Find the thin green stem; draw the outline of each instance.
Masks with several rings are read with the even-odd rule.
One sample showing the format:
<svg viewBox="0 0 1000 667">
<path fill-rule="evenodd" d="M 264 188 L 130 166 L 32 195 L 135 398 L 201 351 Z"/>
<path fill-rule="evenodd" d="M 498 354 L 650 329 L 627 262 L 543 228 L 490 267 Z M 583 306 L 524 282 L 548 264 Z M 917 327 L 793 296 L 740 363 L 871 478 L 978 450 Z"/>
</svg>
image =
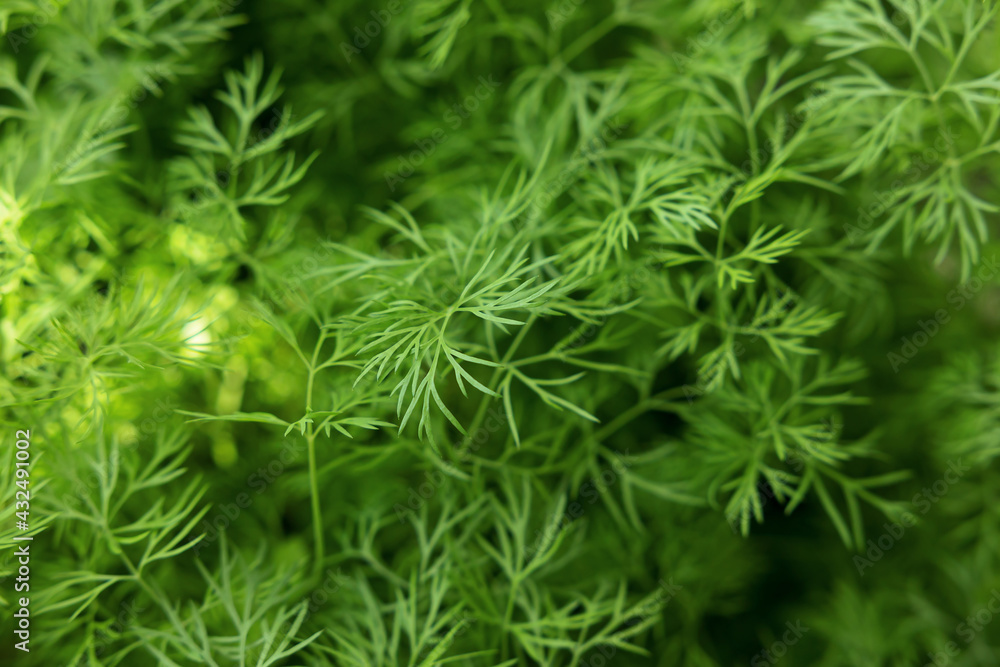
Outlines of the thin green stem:
<svg viewBox="0 0 1000 667">
<path fill-rule="evenodd" d="M 527 332 L 537 319 L 537 314 L 531 314 L 523 325 L 502 359 L 499 366 L 495 369 L 487 385 L 490 389 L 495 391 L 501 375 L 503 368 L 509 365 L 511 359 L 523 340 Z M 472 423 L 467 431 L 470 435 L 463 444 L 468 445 L 472 436 L 476 433 L 486 415 L 488 403 L 491 396 L 484 394 L 478 407 Z"/>
<path fill-rule="evenodd" d="M 307 438 L 309 478 L 314 538 L 314 568 L 317 575 L 321 572 L 325 555 L 318 481 L 318 471 L 315 447 L 317 431 L 316 425 L 311 421 L 307 424 Z M 312 413 L 314 383 L 319 361 L 319 356 L 327 335 L 326 331 L 321 331 L 308 366 L 308 376 L 306 394 L 306 414 Z"/>
<path fill-rule="evenodd" d="M 317 466 L 315 448 L 315 434 L 310 433 L 307 439 L 311 502 L 313 518 L 314 538 L 314 567 L 317 574 L 321 571 L 324 558 L 324 550 L 321 509 L 319 499 Z"/>
<path fill-rule="evenodd" d="M 654 396 L 643 399 L 619 415 L 596 432 L 592 438 L 599 443 L 636 418 L 648 411 L 657 408 L 664 408 L 669 405 L 668 399 L 683 396 L 684 387 L 675 387 L 664 391 Z"/>
<path fill-rule="evenodd" d="M 586 32 L 568 46 L 560 55 L 559 59 L 563 65 L 568 64 L 585 50 L 591 46 L 604 36 L 619 24 L 618 19 L 613 12 L 601 22 Z"/>
<path fill-rule="evenodd" d="M 507 603 L 505 610 L 502 628 L 504 637 L 509 639 L 509 634 L 507 630 L 512 620 L 515 601 L 520 582 L 519 578 L 515 576 L 511 583 L 511 588 Z M 502 647 L 502 653 L 501 660 L 502 662 L 507 660 L 509 653 L 508 649 L 509 643 L 504 641 Z"/>
</svg>

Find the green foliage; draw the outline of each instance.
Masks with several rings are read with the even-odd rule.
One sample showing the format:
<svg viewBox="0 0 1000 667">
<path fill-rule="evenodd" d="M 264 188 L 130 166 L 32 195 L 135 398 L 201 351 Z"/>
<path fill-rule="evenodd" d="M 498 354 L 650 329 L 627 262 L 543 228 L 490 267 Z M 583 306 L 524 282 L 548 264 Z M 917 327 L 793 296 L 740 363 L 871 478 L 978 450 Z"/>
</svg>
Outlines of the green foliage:
<svg viewBox="0 0 1000 667">
<path fill-rule="evenodd" d="M 995 665 L 1000 625 L 967 623 L 1000 586 L 997 444 L 1000 433 L 1000 266 L 997 259 L 1000 75 L 996 0 L 831 0 L 816 3 L 631 0 L 543 3 L 455 0 L 244 3 L 224 0 L 11 0 L 0 12 L 0 361 L 0 415 L 6 444 L 18 429 L 31 429 L 30 531 L 13 528 L 18 476 L 12 452 L 0 475 L 0 606 L 17 608 L 15 535 L 31 536 L 31 653 L 11 649 L 14 625 L 5 621 L 0 655 L 26 665 L 485 666 L 690 665 L 771 664 L 782 641 L 788 665 L 913 665 L 957 645 L 956 665 Z M 791 645 L 784 624 L 802 621 L 809 631 Z"/>
</svg>

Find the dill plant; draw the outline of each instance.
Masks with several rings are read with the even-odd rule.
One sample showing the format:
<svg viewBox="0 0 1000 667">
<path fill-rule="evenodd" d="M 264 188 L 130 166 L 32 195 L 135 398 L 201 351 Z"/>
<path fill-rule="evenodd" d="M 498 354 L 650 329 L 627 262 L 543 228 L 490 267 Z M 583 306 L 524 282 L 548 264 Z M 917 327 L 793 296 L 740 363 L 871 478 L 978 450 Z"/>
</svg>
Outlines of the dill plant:
<svg viewBox="0 0 1000 667">
<path fill-rule="evenodd" d="M 14 528 L 15 467 L 2 466 L 3 661 L 29 665 L 548 665 L 995 665 L 1000 639 L 988 605 L 999 586 L 996 452 L 1000 434 L 1000 285 L 997 244 L 1000 58 L 995 0 L 831 0 L 815 2 L 627 0 L 542 3 L 454 0 L 239 3 L 208 0 L 13 0 L 0 4 L 0 341 L 0 397 L 6 444 L 17 428 L 33 430 L 31 530 Z M 30 653 L 14 649 L 15 537 L 32 536 Z"/>
</svg>

